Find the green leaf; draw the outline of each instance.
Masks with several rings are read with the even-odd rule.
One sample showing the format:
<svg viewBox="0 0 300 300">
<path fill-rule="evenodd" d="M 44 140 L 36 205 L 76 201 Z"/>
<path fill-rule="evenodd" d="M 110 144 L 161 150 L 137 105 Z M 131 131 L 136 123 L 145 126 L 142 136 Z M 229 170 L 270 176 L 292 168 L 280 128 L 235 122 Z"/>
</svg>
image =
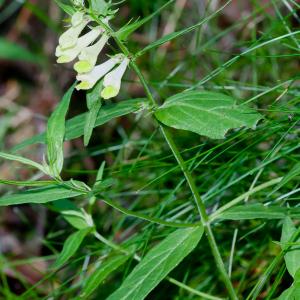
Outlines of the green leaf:
<svg viewBox="0 0 300 300">
<path fill-rule="evenodd" d="M 59 7 L 68 14 L 71 15 L 73 15 L 75 11 L 75 9 L 70 5 L 66 4 L 59 0 L 54 0 Z"/>
<path fill-rule="evenodd" d="M 91 0 L 91 7 L 94 12 L 100 15 L 106 15 L 108 10 L 110 6 L 105 0 Z"/>
<path fill-rule="evenodd" d="M 291 287 L 284 291 L 277 300 L 296 300 L 300 299 L 300 270 L 297 270 L 294 281 Z"/>
<path fill-rule="evenodd" d="M 94 128 L 106 123 L 115 118 L 139 111 L 144 108 L 147 103 L 145 98 L 138 98 L 124 101 L 114 104 L 108 104 L 103 106 L 100 111 L 97 117 Z M 85 113 L 75 117 L 71 119 L 66 122 L 66 129 L 65 140 L 71 140 L 79 137 L 84 134 L 84 130 L 85 122 L 87 114 Z M 34 137 L 24 141 L 18 145 L 14 147 L 14 151 L 20 150 L 27 146 L 38 143 L 45 143 L 45 133 L 34 136 Z"/>
<path fill-rule="evenodd" d="M 4 196 L 0 198 L 0 206 L 17 205 L 21 204 L 34 203 L 45 203 L 55 201 L 60 199 L 71 198 L 84 194 L 83 192 L 71 190 L 62 185 L 53 185 L 45 187 L 42 188 L 32 189 L 16 194 Z"/>
<path fill-rule="evenodd" d="M 98 115 L 102 105 L 100 94 L 103 87 L 103 80 L 100 80 L 92 90 L 87 93 L 87 106 L 89 110 L 89 111 L 86 116 L 86 118 L 84 130 L 84 144 L 86 147 L 89 143 L 97 118 Z"/>
<path fill-rule="evenodd" d="M 10 60 L 17 61 L 24 61 L 36 64 L 40 64 L 43 60 L 42 57 L 39 56 L 29 51 L 15 43 L 13 43 L 3 38 L 0 38 L 0 59 Z"/>
<path fill-rule="evenodd" d="M 157 15 L 166 7 L 170 4 L 174 2 L 174 0 L 170 0 L 158 9 L 155 12 L 141 20 L 137 21 L 136 21 L 133 23 L 129 23 L 124 26 L 115 33 L 116 36 L 119 40 L 126 41 L 130 35 L 143 25 L 152 19 Z"/>
<path fill-rule="evenodd" d="M 109 275 L 123 265 L 131 256 L 132 255 L 120 255 L 108 258 L 105 262 L 100 264 L 97 268 L 88 278 L 84 285 L 82 292 L 80 296 L 81 298 L 86 299 L 98 288 Z"/>
<path fill-rule="evenodd" d="M 168 126 L 178 129 L 188 130 L 214 139 L 220 139 L 224 138 L 226 133 L 230 129 L 242 127 L 250 127 L 254 128 L 259 120 L 263 117 L 252 109 L 244 105 L 237 105 L 236 100 L 229 96 L 218 93 L 203 91 L 193 91 L 177 94 L 167 99 L 165 103 L 155 112 L 155 115 L 159 121 Z"/>
<path fill-rule="evenodd" d="M 149 252 L 135 268 L 125 280 L 119 289 L 118 289 L 111 295 L 106 300 L 142 300 L 177 266 L 198 244 L 203 234 L 203 227 L 198 227 L 196 228 L 181 229 L 172 233 L 159 244 L 149 251 Z"/>
<path fill-rule="evenodd" d="M 63 147 L 65 132 L 65 120 L 68 109 L 75 85 L 73 85 L 66 93 L 63 98 L 54 111 L 48 120 L 46 137 L 47 149 L 47 157 L 49 164 L 49 168 L 52 175 L 59 178 L 63 165 L 64 158 Z"/>
<path fill-rule="evenodd" d="M 300 267 L 300 245 L 299 243 L 299 246 L 291 246 L 288 250 L 284 257 L 287 269 L 291 276 L 294 278 L 297 271 Z M 293 222 L 290 217 L 287 217 L 284 221 L 282 229 L 281 242 L 283 244 L 289 242 L 292 236 L 296 231 L 296 227 L 294 226 Z M 300 237 L 299 239 L 295 242 L 300 243 Z"/>
<path fill-rule="evenodd" d="M 91 226 L 87 223 L 86 219 L 86 215 L 83 212 L 83 211 L 78 208 L 74 203 L 67 199 L 63 199 L 61 200 L 55 201 L 52 206 L 53 210 L 58 212 L 62 214 L 63 218 L 71 225 L 75 228 L 79 230 L 84 229 Z"/>
<path fill-rule="evenodd" d="M 236 220 L 259 219 L 283 219 L 289 215 L 296 218 L 300 218 L 300 208 L 295 207 L 295 208 L 284 207 L 276 206 L 266 206 L 262 204 L 253 204 L 247 205 L 236 206 L 225 211 L 216 216 L 218 219 L 229 220 Z"/>
<path fill-rule="evenodd" d="M 44 166 L 29 159 L 19 156 L 6 153 L 2 152 L 0 152 L 0 157 L 4 159 L 18 162 L 23 164 L 28 165 L 37 169 L 41 171 L 42 172 L 47 174 L 47 172 L 44 167 Z"/>
<path fill-rule="evenodd" d="M 74 233 L 67 238 L 63 246 L 62 252 L 59 255 L 53 266 L 53 268 L 59 268 L 63 266 L 76 252 L 82 243 L 84 239 L 91 230 L 91 228 L 85 228 Z"/>
</svg>

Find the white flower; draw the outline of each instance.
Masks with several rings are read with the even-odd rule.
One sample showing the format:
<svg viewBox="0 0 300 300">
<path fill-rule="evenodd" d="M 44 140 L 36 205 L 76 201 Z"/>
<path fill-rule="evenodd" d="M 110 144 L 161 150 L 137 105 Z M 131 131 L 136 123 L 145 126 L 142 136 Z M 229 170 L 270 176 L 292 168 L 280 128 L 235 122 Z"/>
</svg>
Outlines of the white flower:
<svg viewBox="0 0 300 300">
<path fill-rule="evenodd" d="M 59 63 L 65 63 L 69 62 L 73 60 L 79 55 L 82 50 L 88 46 L 98 38 L 101 33 L 103 33 L 103 29 L 99 26 L 94 28 L 89 32 L 77 39 L 75 46 L 67 49 L 62 48 L 60 44 L 56 49 L 56 53 L 55 53 L 58 58 L 57 61 Z"/>
<path fill-rule="evenodd" d="M 61 35 L 59 39 L 59 46 L 63 49 L 67 49 L 75 46 L 79 36 L 83 30 L 90 21 L 90 19 L 83 14 L 85 13 L 77 12 L 72 16 L 72 26 Z"/>
<path fill-rule="evenodd" d="M 101 52 L 107 42 L 109 38 L 108 34 L 103 34 L 103 35 L 99 41 L 92 45 L 83 49 L 80 54 L 79 57 L 79 61 L 74 65 L 74 69 L 79 73 L 87 73 L 91 71 L 95 67 L 99 53 Z"/>
<path fill-rule="evenodd" d="M 86 13 L 82 12 L 78 11 L 79 12 L 75 12 L 72 16 L 71 21 L 72 26 L 76 27 L 76 26 L 80 25 L 84 20 L 86 16 L 87 20 L 89 18 L 84 14 Z"/>
<path fill-rule="evenodd" d="M 82 82 L 76 86 L 77 91 L 78 90 L 86 90 L 90 89 L 106 74 L 111 70 L 119 63 L 124 59 L 124 55 L 120 54 L 118 54 L 102 64 L 94 67 L 92 71 L 88 73 L 80 74 L 76 77 L 78 81 Z"/>
<path fill-rule="evenodd" d="M 118 95 L 119 91 L 120 91 L 121 83 L 122 78 L 127 68 L 129 63 L 129 59 L 125 57 L 117 68 L 112 71 L 105 76 L 103 84 L 104 88 L 101 93 L 102 98 L 105 99 L 109 99 Z"/>
</svg>

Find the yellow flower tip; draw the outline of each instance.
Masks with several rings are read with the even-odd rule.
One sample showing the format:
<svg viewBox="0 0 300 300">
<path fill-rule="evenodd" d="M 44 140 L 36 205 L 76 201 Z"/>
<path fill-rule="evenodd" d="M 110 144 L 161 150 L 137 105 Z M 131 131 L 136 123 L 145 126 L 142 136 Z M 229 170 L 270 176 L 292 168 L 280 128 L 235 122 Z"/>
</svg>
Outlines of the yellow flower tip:
<svg viewBox="0 0 300 300">
<path fill-rule="evenodd" d="M 64 55 L 63 55 L 59 57 L 58 56 L 57 63 L 66 63 L 70 62 L 70 58 L 68 56 Z"/>
<path fill-rule="evenodd" d="M 108 86 L 104 88 L 101 93 L 101 97 L 106 100 L 114 97 L 118 95 L 119 91 L 118 89 L 117 89 L 113 86 Z"/>
<path fill-rule="evenodd" d="M 90 72 L 93 68 L 93 67 L 90 62 L 85 60 L 82 60 L 75 63 L 74 67 L 75 71 L 77 71 L 79 73 L 86 73 Z"/>
<path fill-rule="evenodd" d="M 87 81 L 83 81 L 75 87 L 77 90 L 90 90 L 88 89 L 92 88 L 91 84 Z"/>
</svg>

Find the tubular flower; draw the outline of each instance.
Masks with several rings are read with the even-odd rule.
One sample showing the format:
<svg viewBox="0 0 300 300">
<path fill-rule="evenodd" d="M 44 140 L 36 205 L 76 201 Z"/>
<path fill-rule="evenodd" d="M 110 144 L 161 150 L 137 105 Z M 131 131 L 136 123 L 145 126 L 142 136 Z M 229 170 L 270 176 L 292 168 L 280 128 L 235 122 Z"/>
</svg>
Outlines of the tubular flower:
<svg viewBox="0 0 300 300">
<path fill-rule="evenodd" d="M 59 46 L 63 49 L 67 49 L 75 46 L 79 36 L 83 30 L 90 21 L 90 19 L 83 14 L 85 13 L 80 12 L 76 12 L 72 17 L 71 24 L 73 25 L 59 37 Z"/>
<path fill-rule="evenodd" d="M 122 78 L 127 68 L 129 63 L 129 59 L 126 57 L 124 57 L 120 65 L 115 69 L 109 73 L 105 76 L 103 84 L 104 88 L 101 93 L 101 96 L 105 99 L 109 99 L 118 95 L 119 91 L 120 91 L 121 83 Z"/>
<path fill-rule="evenodd" d="M 77 90 L 86 90 L 90 89 L 104 76 L 118 64 L 122 62 L 124 59 L 124 55 L 120 54 L 118 54 L 113 57 L 104 63 L 94 67 L 89 73 L 78 74 L 77 77 L 76 77 L 78 81 L 82 81 L 76 87 Z"/>
<path fill-rule="evenodd" d="M 87 73 L 92 71 L 96 64 L 99 53 L 101 52 L 107 42 L 109 38 L 109 36 L 108 35 L 104 33 L 102 37 L 99 40 L 99 41 L 92 45 L 83 49 L 81 52 L 79 56 L 79 61 L 74 65 L 74 69 L 79 73 Z"/>
<path fill-rule="evenodd" d="M 79 55 L 81 51 L 87 47 L 98 38 L 101 33 L 103 33 L 103 29 L 99 26 L 94 28 L 89 32 L 82 36 L 78 38 L 74 46 L 70 48 L 65 49 L 60 44 L 56 49 L 56 53 L 55 53 L 58 58 L 57 61 L 59 63 L 65 63 L 69 62 L 73 60 Z"/>
</svg>

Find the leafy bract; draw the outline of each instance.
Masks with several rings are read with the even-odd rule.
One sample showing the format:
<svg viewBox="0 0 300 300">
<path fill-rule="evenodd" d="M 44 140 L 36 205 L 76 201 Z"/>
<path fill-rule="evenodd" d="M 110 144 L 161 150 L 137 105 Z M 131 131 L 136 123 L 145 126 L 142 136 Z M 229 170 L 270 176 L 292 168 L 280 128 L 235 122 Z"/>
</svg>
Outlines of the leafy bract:
<svg viewBox="0 0 300 300">
<path fill-rule="evenodd" d="M 103 106 L 99 112 L 95 123 L 94 127 L 98 127 L 115 118 L 139 111 L 139 110 L 143 109 L 146 100 L 143 98 L 137 98 L 124 101 L 114 104 L 108 104 Z M 65 140 L 71 140 L 79 137 L 84 134 L 84 130 L 86 119 L 87 114 L 85 113 L 75 117 L 71 119 L 66 122 L 66 127 Z M 43 133 L 26 140 L 14 147 L 13 151 L 17 151 L 27 146 L 38 143 L 45 143 L 45 134 Z"/>
<path fill-rule="evenodd" d="M 236 100 L 229 96 L 218 93 L 205 91 L 192 91 L 177 94 L 167 99 L 163 105 L 155 112 L 155 115 L 159 121 L 168 126 L 178 129 L 188 130 L 213 139 L 220 139 L 224 138 L 226 133 L 230 129 L 242 127 L 254 128 L 259 120 L 263 117 L 252 109 L 244 105 L 237 105 Z"/>
<path fill-rule="evenodd" d="M 119 289 L 118 289 L 111 295 L 106 300 L 142 300 L 170 273 L 197 245 L 203 234 L 203 226 L 199 227 L 195 228 L 181 229 L 177 230 L 171 234 L 160 243 L 148 252 L 148 253 L 142 260 L 133 270 L 125 280 Z"/>
<path fill-rule="evenodd" d="M 291 276 L 294 278 L 296 273 L 299 268 L 300 270 L 300 244 L 299 245 L 291 246 L 288 250 L 284 257 L 287 269 Z M 288 243 L 291 238 L 296 231 L 296 228 L 292 221 L 290 217 L 287 217 L 284 221 L 282 229 L 281 242 L 285 247 L 284 243 Z M 300 243 L 300 238 L 295 242 Z"/>
</svg>

